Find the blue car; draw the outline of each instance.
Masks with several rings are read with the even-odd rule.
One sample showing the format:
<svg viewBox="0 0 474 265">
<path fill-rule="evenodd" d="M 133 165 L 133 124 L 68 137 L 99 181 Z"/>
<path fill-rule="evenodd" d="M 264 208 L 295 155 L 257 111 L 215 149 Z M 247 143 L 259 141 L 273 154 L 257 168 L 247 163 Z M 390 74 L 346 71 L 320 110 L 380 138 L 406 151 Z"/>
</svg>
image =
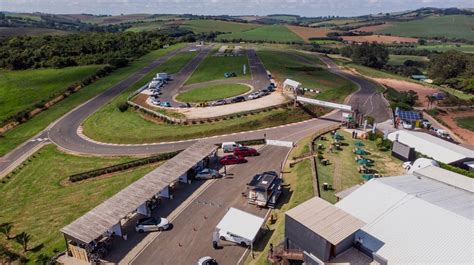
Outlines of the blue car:
<svg viewBox="0 0 474 265">
<path fill-rule="evenodd" d="M 171 104 L 168 102 L 161 102 L 160 105 L 162 107 L 171 107 Z"/>
</svg>

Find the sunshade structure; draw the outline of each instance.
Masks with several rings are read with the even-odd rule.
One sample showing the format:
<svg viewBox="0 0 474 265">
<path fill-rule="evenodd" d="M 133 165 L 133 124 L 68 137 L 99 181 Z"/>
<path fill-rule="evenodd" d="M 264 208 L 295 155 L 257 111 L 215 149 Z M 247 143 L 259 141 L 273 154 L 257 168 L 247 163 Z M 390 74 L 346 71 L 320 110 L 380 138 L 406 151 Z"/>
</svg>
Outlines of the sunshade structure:
<svg viewBox="0 0 474 265">
<path fill-rule="evenodd" d="M 361 142 L 359 141 L 357 141 L 356 143 L 355 141 L 355 146 L 361 147 L 365 145 Z"/>
<path fill-rule="evenodd" d="M 66 235 L 70 238 L 83 243 L 88 244 L 106 234 L 112 227 L 116 225 L 129 214 L 132 213 L 154 196 L 158 195 L 163 190 L 173 183 L 178 181 L 181 176 L 187 174 L 188 170 L 194 167 L 205 158 L 215 153 L 217 146 L 207 143 L 201 142 L 197 142 L 140 179 L 136 181 L 96 207 L 61 230 Z"/>
<path fill-rule="evenodd" d="M 360 165 L 362 165 L 369 166 L 373 164 L 373 160 L 371 160 L 363 158 L 363 159 L 356 160 L 358 161 L 356 162 Z"/>
<path fill-rule="evenodd" d="M 357 149 L 356 151 L 355 149 L 355 154 L 360 155 L 366 155 L 369 153 L 363 149 Z"/>
<path fill-rule="evenodd" d="M 250 241 L 253 243 L 260 229 L 265 221 L 263 218 L 254 215 L 232 207 L 228 211 L 219 223 L 216 228 L 220 230 L 229 232 L 233 234 L 237 235 Z"/>
</svg>

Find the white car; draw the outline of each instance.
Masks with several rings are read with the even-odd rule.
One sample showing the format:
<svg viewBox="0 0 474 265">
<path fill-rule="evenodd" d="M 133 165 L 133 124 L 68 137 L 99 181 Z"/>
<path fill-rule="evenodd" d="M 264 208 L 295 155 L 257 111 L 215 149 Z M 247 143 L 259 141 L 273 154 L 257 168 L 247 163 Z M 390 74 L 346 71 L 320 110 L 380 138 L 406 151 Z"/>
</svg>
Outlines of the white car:
<svg viewBox="0 0 474 265">
<path fill-rule="evenodd" d="M 260 97 L 259 93 L 257 92 L 253 92 L 255 93 L 251 93 L 248 97 L 248 99 L 256 99 Z"/>
<path fill-rule="evenodd" d="M 411 123 L 404 121 L 403 120 L 402 125 L 404 129 L 409 129 L 409 130 L 413 129 L 413 125 Z"/>
<path fill-rule="evenodd" d="M 169 228 L 170 224 L 168 220 L 164 218 L 145 217 L 138 220 L 135 228 L 137 232 L 141 233 L 145 232 L 158 231 L 163 231 Z"/>
<path fill-rule="evenodd" d="M 246 247 L 251 245 L 251 241 L 249 241 L 249 240 L 239 236 L 232 233 L 220 230 L 219 233 L 219 239 L 223 241 L 228 241 L 236 243 L 242 246 L 242 247 Z"/>
<path fill-rule="evenodd" d="M 216 170 L 208 168 L 205 168 L 196 174 L 195 178 L 198 179 L 212 179 L 221 177 L 220 173 Z"/>
<path fill-rule="evenodd" d="M 209 256 L 205 256 L 207 257 L 203 257 L 198 260 L 197 264 L 200 265 L 218 265 L 217 261 L 211 257 Z"/>
<path fill-rule="evenodd" d="M 161 100 L 153 99 L 152 98 L 151 103 L 155 105 L 160 105 L 161 102 L 159 101 Z"/>
</svg>

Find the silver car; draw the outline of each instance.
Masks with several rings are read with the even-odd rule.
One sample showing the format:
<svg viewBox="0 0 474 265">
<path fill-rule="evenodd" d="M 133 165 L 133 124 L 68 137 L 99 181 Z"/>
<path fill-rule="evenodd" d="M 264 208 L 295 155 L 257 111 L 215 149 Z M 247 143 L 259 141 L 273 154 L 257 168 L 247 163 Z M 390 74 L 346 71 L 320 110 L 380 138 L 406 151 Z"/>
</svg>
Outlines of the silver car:
<svg viewBox="0 0 474 265">
<path fill-rule="evenodd" d="M 195 178 L 198 179 L 212 179 L 221 177 L 220 173 L 216 170 L 208 168 L 205 168 L 196 174 Z"/>
<path fill-rule="evenodd" d="M 147 218 L 142 218 L 137 221 L 136 228 L 135 228 L 137 232 L 141 233 L 145 232 L 158 231 L 163 231 L 169 228 L 170 224 L 168 220 L 164 218 L 145 217 Z"/>
<path fill-rule="evenodd" d="M 218 106 L 227 104 L 227 101 L 223 99 L 215 101 L 210 104 L 212 106 Z"/>
</svg>

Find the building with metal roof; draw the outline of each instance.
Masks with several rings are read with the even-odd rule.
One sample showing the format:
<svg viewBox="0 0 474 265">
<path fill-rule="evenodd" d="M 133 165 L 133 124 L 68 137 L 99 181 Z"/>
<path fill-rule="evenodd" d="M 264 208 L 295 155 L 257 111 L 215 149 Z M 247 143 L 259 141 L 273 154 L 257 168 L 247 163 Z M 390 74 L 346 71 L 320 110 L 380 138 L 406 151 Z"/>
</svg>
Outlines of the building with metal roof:
<svg viewBox="0 0 474 265">
<path fill-rule="evenodd" d="M 208 157 L 214 157 L 216 154 L 217 146 L 212 144 L 201 142 L 197 142 L 160 166 L 122 190 L 87 213 L 70 224 L 61 229 L 67 241 L 72 241 L 77 245 L 86 247 L 95 241 L 109 234 L 114 233 L 121 236 L 121 221 L 131 214 L 135 212 L 147 214 L 146 203 L 154 197 L 159 196 L 167 196 L 169 186 L 187 176 L 188 170 L 203 166 L 203 161 Z"/>
<path fill-rule="evenodd" d="M 366 224 L 363 221 L 340 209 L 320 198 L 315 197 L 290 210 L 285 213 L 285 238 L 289 249 L 304 249 L 306 259 L 314 255 L 318 260 L 326 261 L 350 248 L 355 239 L 355 233 Z"/>
<path fill-rule="evenodd" d="M 399 130 L 388 134 L 388 139 L 394 142 L 397 141 L 407 146 L 414 148 L 415 151 L 440 162 L 461 167 L 465 167 L 465 162 L 474 160 L 474 151 L 459 145 L 446 141 L 442 139 L 426 133 L 420 132 L 401 130 Z"/>
<path fill-rule="evenodd" d="M 474 234 L 473 230 L 474 208 L 473 179 L 439 168 L 430 166 L 417 171 L 409 175 L 373 179 L 365 184 L 336 204 L 337 207 L 367 223 L 355 235 L 357 243 L 361 249 L 380 263 L 407 264 L 472 264 L 474 260 Z"/>
</svg>

